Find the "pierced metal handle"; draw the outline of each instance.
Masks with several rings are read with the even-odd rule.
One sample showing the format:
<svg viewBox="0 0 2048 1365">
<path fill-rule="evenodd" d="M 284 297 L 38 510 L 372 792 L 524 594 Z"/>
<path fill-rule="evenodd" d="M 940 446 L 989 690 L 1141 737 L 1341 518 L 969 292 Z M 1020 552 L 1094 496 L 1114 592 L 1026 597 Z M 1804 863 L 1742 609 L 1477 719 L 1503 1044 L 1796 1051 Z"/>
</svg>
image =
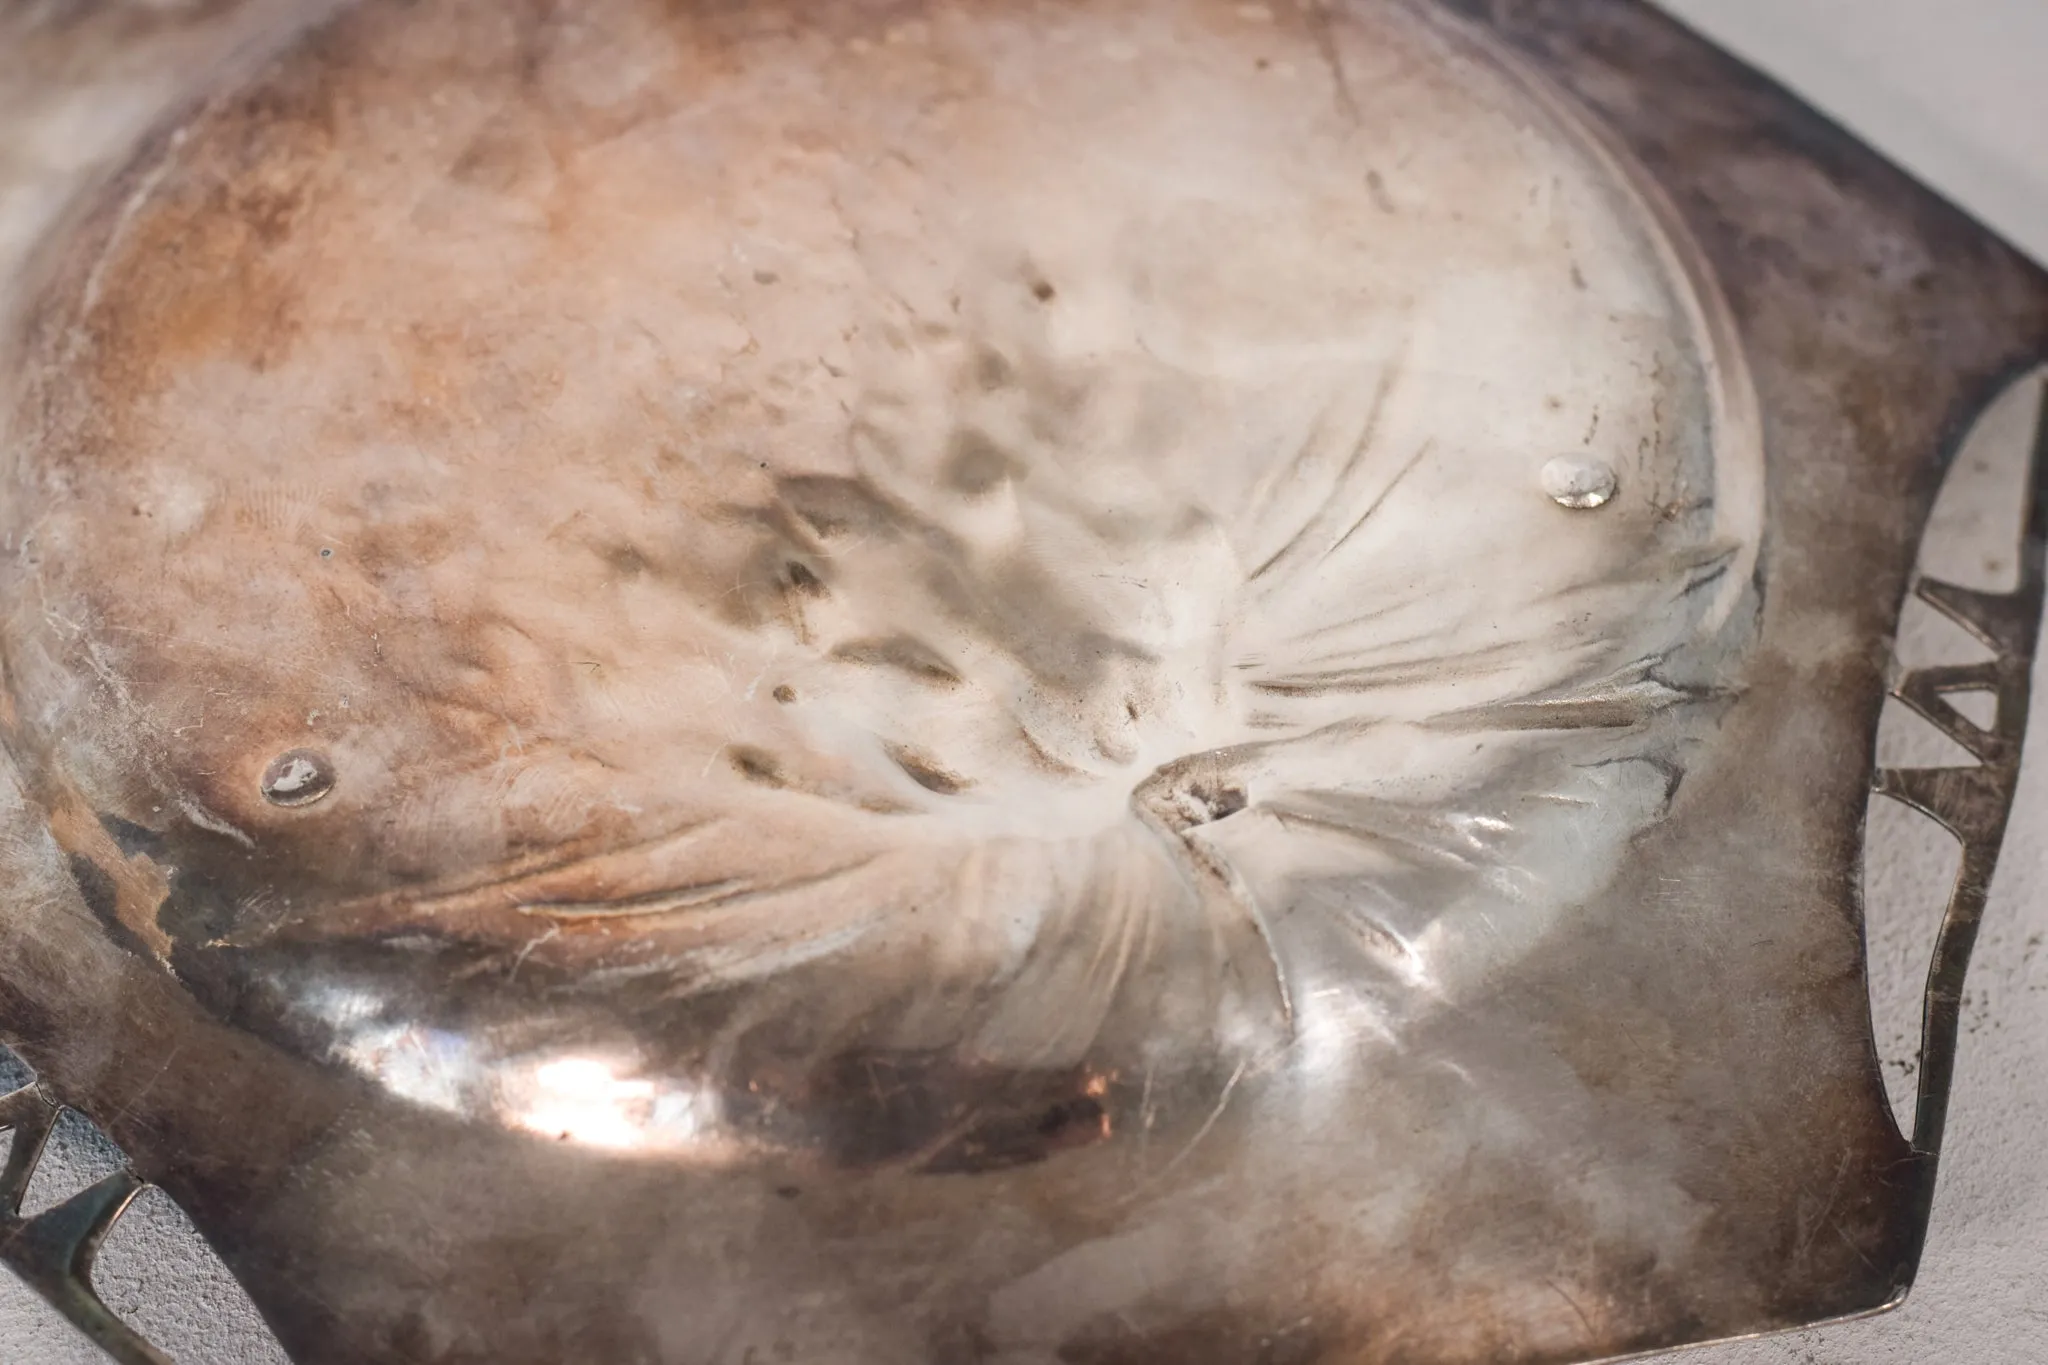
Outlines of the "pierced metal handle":
<svg viewBox="0 0 2048 1365">
<path fill-rule="evenodd" d="M 1961 866 L 1943 916 L 1928 972 L 1912 1147 L 1931 1159 L 1938 1154 L 1944 1133 L 1956 1057 L 1963 987 L 2016 792 L 2028 715 L 2032 669 L 2048 580 L 2048 381 L 2044 381 L 2042 404 L 2028 461 L 2017 587 L 2009 593 L 1985 592 L 1922 576 L 1914 594 L 1992 649 L 1995 658 L 1980 663 L 1930 666 L 1906 671 L 1891 686 L 1891 694 L 1979 760 L 1974 767 L 1880 768 L 1874 776 L 1874 789 L 1927 815 L 1955 836 L 1962 846 Z M 1963 691 L 1993 691 L 1998 701 L 1990 729 L 1976 725 L 1946 698 Z"/>
<path fill-rule="evenodd" d="M 92 1286 L 92 1269 L 99 1248 L 119 1218 L 147 1186 L 130 1169 L 119 1170 L 49 1208 L 24 1218 L 20 1208 L 61 1109 L 34 1083 L 0 1098 L 0 1130 L 11 1131 L 14 1138 L 0 1182 L 0 1260 L 120 1365 L 173 1365 L 106 1306 Z"/>
</svg>

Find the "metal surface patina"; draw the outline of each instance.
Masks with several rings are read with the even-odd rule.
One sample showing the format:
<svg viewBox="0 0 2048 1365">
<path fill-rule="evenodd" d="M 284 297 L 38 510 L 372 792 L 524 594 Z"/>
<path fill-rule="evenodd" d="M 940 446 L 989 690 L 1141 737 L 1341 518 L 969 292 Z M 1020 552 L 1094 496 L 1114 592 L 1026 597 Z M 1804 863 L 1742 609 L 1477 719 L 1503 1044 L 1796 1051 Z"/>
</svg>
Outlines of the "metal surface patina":
<svg viewBox="0 0 2048 1365">
<path fill-rule="evenodd" d="M 1203 0 L 767 5 L 229 0 L 13 6 L 0 15 L 0 858 L 0 1030 L 38 1079 L 1 1102 L 0 1257 L 124 1362 L 163 1358 L 91 1291 L 93 1250 L 146 1181 L 177 1201 L 296 1362 L 1465 1365 L 1587 1361 L 1878 1310 L 1906 1293 L 1928 1218 L 1964 967 L 2015 785 L 2048 536 L 2032 501 L 2007 591 L 1912 577 L 1917 542 L 1953 450 L 2000 390 L 2048 356 L 2048 278 L 1786 94 L 1648 9 L 1621 2 L 1242 4 Z M 1917 1122 L 1895 1127 L 1873 1046 L 1858 878 L 1872 784 L 1954 831 L 1966 853 L 1931 971 Z M 52 1209 L 23 1209 L 41 1141 L 64 1106 L 97 1122 L 131 1164 Z M 1888 689 L 1967 751 L 1968 767 L 1877 770 L 1874 738 Z M 1907 589 L 1982 642 L 1982 661 L 1901 671 L 1888 664 Z"/>
</svg>

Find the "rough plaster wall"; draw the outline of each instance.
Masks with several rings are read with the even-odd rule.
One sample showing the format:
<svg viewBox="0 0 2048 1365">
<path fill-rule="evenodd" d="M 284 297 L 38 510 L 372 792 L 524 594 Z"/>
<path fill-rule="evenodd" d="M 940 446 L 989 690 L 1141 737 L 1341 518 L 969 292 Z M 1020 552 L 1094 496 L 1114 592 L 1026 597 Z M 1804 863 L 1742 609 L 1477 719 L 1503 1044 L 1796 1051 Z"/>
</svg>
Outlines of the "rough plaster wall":
<svg viewBox="0 0 2048 1365">
<path fill-rule="evenodd" d="M 2048 1127 L 2048 670 L 2038 676 L 2023 780 L 1965 1003 L 1965 1033 L 1935 1221 L 1918 1288 L 1903 1311 L 1873 1320 L 1664 1358 L 1692 1365 L 1922 1365 L 1943 1359 L 1978 1365 L 2037 1365 L 2048 1356 Z M 2048 261 L 2048 158 L 2038 134 L 2048 127 L 2048 88 L 2037 69 L 2048 56 L 2048 5 L 2035 0 L 1668 0 L 1668 8 L 1769 69 L 2043 259 Z M 192 1235 L 166 1201 L 152 1194 L 120 1224 L 102 1259 L 99 1281 L 110 1302 L 183 1365 L 267 1365 L 281 1360 L 224 1276 L 192 1253 Z M 1934 915 L 1954 862 L 1953 845 L 1924 822 L 1882 806 L 1873 812 L 1869 874 L 1877 1019 L 1891 1081 L 1910 1081 L 1910 1042 Z M 0 1274 L 0 1365 L 103 1365 L 103 1358 L 10 1277 Z M 1983 571 L 2008 543 L 2009 502 L 1989 479 L 1943 498 L 1945 563 L 1929 566 L 1949 576 Z M 97 1178 L 111 1158 L 82 1132 L 61 1133 L 29 1202 L 40 1206 Z M 1924 737 L 1903 728 L 1882 738 L 1885 759 L 1929 760 Z M 1938 626 L 1909 622 L 1907 648 L 1940 649 Z M 2001 442 L 2009 452 L 2026 414 L 2016 407 Z"/>
</svg>

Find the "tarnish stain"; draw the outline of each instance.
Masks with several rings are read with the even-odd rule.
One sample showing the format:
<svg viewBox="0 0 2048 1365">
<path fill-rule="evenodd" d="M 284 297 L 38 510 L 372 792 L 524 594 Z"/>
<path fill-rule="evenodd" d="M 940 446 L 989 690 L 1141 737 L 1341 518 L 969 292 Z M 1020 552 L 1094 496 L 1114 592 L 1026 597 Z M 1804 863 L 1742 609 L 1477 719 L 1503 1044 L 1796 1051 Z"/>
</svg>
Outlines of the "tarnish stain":
<svg viewBox="0 0 2048 1365">
<path fill-rule="evenodd" d="M 49 830 L 60 846 L 104 876 L 113 901 L 111 907 L 94 906 L 96 913 L 111 908 L 113 918 L 162 964 L 168 968 L 173 943 L 157 919 L 170 894 L 168 873 L 145 852 L 124 853 L 96 814 L 69 786 L 60 789 L 48 806 Z"/>
</svg>

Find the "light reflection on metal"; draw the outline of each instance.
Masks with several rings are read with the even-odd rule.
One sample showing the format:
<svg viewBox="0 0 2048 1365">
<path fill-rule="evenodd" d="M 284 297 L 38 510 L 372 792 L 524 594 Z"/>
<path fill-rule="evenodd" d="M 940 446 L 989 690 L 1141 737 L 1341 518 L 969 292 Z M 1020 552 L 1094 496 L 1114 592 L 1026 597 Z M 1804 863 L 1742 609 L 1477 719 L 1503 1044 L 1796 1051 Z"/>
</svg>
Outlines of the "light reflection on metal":
<svg viewBox="0 0 2048 1365">
<path fill-rule="evenodd" d="M 631 1148 L 643 1142 L 647 1131 L 673 1125 L 673 1117 L 657 1115 L 656 1088 L 651 1081 L 619 1079 L 605 1062 L 586 1058 L 568 1058 L 539 1065 L 533 1073 L 534 1098 L 518 1111 L 518 1123 L 530 1131 L 607 1148 Z"/>
</svg>

